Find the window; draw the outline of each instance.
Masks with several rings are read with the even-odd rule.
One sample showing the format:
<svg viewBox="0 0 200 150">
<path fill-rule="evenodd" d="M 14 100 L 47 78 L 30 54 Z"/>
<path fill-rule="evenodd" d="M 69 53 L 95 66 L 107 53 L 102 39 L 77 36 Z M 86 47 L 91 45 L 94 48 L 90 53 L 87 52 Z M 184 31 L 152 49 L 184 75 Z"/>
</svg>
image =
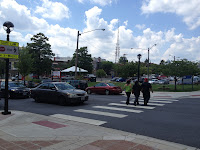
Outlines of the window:
<svg viewBox="0 0 200 150">
<path fill-rule="evenodd" d="M 43 84 L 38 88 L 43 89 L 48 89 L 48 83 L 45 83 Z"/>
<path fill-rule="evenodd" d="M 101 83 L 101 86 L 108 86 L 104 83 Z"/>
<path fill-rule="evenodd" d="M 49 84 L 49 89 L 55 88 L 54 84 Z"/>
<path fill-rule="evenodd" d="M 100 87 L 101 85 L 101 83 L 98 83 L 98 85 L 97 83 L 95 87 Z"/>
</svg>

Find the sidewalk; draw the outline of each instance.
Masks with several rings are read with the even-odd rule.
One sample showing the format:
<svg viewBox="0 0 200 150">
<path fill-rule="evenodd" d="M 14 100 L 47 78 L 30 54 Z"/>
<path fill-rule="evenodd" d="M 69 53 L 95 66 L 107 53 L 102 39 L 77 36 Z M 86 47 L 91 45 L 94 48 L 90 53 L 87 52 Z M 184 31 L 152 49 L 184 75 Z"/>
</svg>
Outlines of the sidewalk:
<svg viewBox="0 0 200 150">
<path fill-rule="evenodd" d="M 196 148 L 184 145 L 166 141 L 144 136 L 126 132 L 93 125 L 86 124 L 52 117 L 25 112 L 11 110 L 12 115 L 4 115 L 0 114 L 0 150 L 200 150 Z M 186 94 L 182 93 L 168 93 L 156 92 L 151 96 L 170 96 L 174 98 L 179 96 L 196 95 L 200 95 L 200 92 L 191 92 Z"/>
</svg>

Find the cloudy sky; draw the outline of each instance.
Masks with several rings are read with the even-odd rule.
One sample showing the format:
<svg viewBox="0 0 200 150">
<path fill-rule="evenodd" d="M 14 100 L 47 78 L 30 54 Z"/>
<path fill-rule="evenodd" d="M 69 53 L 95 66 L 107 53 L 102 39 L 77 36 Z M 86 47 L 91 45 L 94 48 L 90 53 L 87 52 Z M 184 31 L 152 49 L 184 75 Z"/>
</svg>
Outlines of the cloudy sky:
<svg viewBox="0 0 200 150">
<path fill-rule="evenodd" d="M 150 48 L 150 61 L 154 63 L 159 63 L 161 59 L 168 60 L 172 60 L 174 56 L 178 59 L 182 59 L 185 58 L 192 61 L 200 60 L 200 0 L 0 0 L 0 26 L 6 21 L 11 21 L 15 27 L 10 36 L 10 41 L 19 42 L 20 46 L 26 46 L 26 43 L 29 43 L 32 36 L 40 32 L 44 33 L 48 37 L 53 52 L 58 56 L 63 57 L 72 56 L 76 48 L 77 32 L 83 33 L 79 39 L 79 47 L 87 46 L 90 54 L 94 57 L 100 57 L 115 62 L 115 53 L 118 31 L 119 28 L 119 36 L 120 56 L 126 55 L 129 61 L 137 61 L 137 54 L 141 53 L 143 62 L 147 57 L 147 49 Z M 0 30 L 0 40 L 6 40 L 6 34 L 2 27 Z M 83 32 L 104 28 L 106 31 L 97 30 L 86 33 Z M 156 46 L 152 47 L 154 44 L 158 44 Z"/>
</svg>

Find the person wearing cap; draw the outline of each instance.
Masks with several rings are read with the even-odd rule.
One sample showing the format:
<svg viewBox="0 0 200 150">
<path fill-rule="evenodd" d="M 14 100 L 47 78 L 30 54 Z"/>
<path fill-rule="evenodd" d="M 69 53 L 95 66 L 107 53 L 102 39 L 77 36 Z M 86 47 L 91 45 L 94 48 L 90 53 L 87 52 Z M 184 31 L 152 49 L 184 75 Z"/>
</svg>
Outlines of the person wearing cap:
<svg viewBox="0 0 200 150">
<path fill-rule="evenodd" d="M 144 101 L 144 105 L 147 106 L 148 101 L 149 103 L 150 95 L 150 91 L 153 93 L 152 87 L 150 83 L 148 83 L 148 79 L 146 78 L 145 77 L 144 81 L 141 86 L 141 90 L 143 94 Z"/>
</svg>

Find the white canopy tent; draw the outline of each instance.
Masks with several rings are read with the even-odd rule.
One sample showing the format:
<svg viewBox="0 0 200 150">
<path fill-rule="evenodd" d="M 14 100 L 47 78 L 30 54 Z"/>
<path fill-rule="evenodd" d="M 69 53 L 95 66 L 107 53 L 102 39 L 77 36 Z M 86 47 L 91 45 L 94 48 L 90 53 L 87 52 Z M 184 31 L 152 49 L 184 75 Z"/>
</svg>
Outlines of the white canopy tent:
<svg viewBox="0 0 200 150">
<path fill-rule="evenodd" d="M 65 69 L 60 72 L 64 72 L 63 73 L 65 72 L 67 73 L 68 72 L 75 72 L 75 66 L 72 66 L 72 67 Z M 77 72 L 88 72 L 88 71 L 81 68 L 77 67 Z"/>
</svg>

